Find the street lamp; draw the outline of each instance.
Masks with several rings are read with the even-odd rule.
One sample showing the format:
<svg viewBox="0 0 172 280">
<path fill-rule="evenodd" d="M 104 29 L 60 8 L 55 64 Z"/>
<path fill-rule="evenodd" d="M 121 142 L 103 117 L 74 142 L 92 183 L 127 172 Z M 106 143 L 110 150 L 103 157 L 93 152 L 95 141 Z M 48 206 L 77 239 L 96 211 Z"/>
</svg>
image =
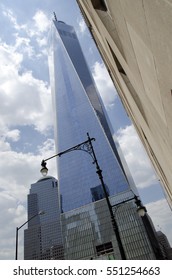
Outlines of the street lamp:
<svg viewBox="0 0 172 280">
<path fill-rule="evenodd" d="M 152 226 L 148 215 L 146 215 L 147 211 L 146 207 L 142 205 L 142 203 L 140 199 L 133 193 L 134 196 L 131 198 L 125 200 L 121 202 L 117 203 L 114 205 L 112 205 L 112 209 L 113 207 L 117 207 L 132 200 L 134 200 L 134 201 L 137 206 L 137 212 L 138 214 L 141 218 L 146 231 L 148 237 L 154 253 L 156 258 L 162 260 L 163 258 L 163 257 L 158 241 L 156 234 Z"/>
<path fill-rule="evenodd" d="M 140 217 L 144 217 L 147 211 L 146 207 L 142 205 L 140 198 L 139 200 L 138 197 L 135 195 L 134 194 L 135 203 L 137 206 L 137 212 Z"/>
<path fill-rule="evenodd" d="M 113 228 L 117 241 L 119 248 L 119 249 L 121 256 L 122 259 L 126 259 L 125 251 L 124 250 L 120 236 L 118 226 L 113 213 L 112 207 L 110 202 L 108 193 L 103 179 L 102 172 L 98 163 L 94 149 L 92 143 L 92 141 L 95 141 L 95 138 L 90 138 L 89 133 L 87 133 L 87 135 L 88 139 L 85 141 L 81 143 L 66 150 L 52 156 L 44 160 L 42 160 L 41 165 L 42 167 L 40 171 L 44 177 L 45 176 L 46 176 L 48 172 L 48 168 L 46 166 L 46 161 L 47 161 L 55 157 L 61 156 L 66 153 L 68 153 L 72 151 L 78 150 L 86 152 L 91 156 L 93 160 L 93 164 L 97 165 L 96 166 L 96 172 L 98 176 L 102 186 L 107 204 L 109 211 Z"/>
<path fill-rule="evenodd" d="M 15 260 L 19 259 L 18 258 L 18 233 L 19 229 L 20 229 L 31 220 L 36 217 L 36 216 L 45 214 L 45 212 L 43 211 L 39 211 L 38 213 L 34 215 L 30 218 L 24 223 L 19 227 L 16 227 L 16 247 Z"/>
<path fill-rule="evenodd" d="M 146 207 L 142 205 L 142 203 L 140 199 L 133 193 L 134 196 L 128 199 L 126 199 L 118 203 L 115 203 L 117 204 L 110 206 L 113 207 L 111 208 L 116 207 L 120 205 L 128 202 L 134 200 L 134 201 L 137 206 L 137 212 L 140 217 L 144 217 L 147 211 Z"/>
<path fill-rule="evenodd" d="M 47 161 L 55 157 L 61 156 L 66 153 L 68 153 L 72 151 L 78 150 L 86 152 L 91 156 L 93 160 L 93 164 L 97 165 L 96 166 L 96 172 L 98 176 L 102 186 L 107 204 L 110 215 L 113 228 L 117 241 L 122 260 L 126 260 L 126 256 L 125 253 L 119 232 L 118 224 L 117 224 L 113 211 L 113 207 L 115 207 L 133 200 L 137 206 L 137 212 L 140 217 L 141 217 L 147 233 L 151 243 L 157 259 L 162 259 L 161 252 L 160 252 L 158 243 L 156 239 L 155 233 L 153 231 L 152 227 L 146 214 L 147 210 L 146 209 L 142 204 L 141 200 L 133 193 L 133 197 L 130 198 L 118 203 L 114 205 L 111 205 L 109 198 L 109 196 L 103 179 L 102 172 L 98 163 L 92 143 L 92 141 L 95 141 L 95 138 L 90 138 L 89 133 L 87 133 L 87 135 L 88 139 L 85 141 L 79 144 L 59 153 L 52 156 L 44 160 L 42 160 L 41 165 L 42 169 L 41 167 L 40 173 L 41 172 L 43 176 L 46 176 L 48 172 L 48 168 L 46 166 L 46 161 Z"/>
</svg>

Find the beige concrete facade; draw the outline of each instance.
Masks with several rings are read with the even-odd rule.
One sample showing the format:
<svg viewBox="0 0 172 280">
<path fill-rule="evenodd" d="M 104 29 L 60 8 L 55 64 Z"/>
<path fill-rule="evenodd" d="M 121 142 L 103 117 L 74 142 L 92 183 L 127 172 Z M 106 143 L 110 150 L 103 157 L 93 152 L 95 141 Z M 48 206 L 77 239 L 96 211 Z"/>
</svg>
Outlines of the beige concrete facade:
<svg viewBox="0 0 172 280">
<path fill-rule="evenodd" d="M 147 152 L 164 187 L 170 205 L 172 208 L 172 0 L 77 0 L 78 4 L 106 65 L 123 104 L 134 125 Z"/>
</svg>

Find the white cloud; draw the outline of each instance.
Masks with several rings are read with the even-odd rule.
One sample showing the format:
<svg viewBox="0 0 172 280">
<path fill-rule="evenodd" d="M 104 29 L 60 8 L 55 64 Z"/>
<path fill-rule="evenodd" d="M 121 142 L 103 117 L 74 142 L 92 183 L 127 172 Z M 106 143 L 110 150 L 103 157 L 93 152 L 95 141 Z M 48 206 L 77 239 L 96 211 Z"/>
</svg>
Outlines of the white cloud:
<svg viewBox="0 0 172 280">
<path fill-rule="evenodd" d="M 29 58 L 33 57 L 35 54 L 35 52 L 33 46 L 31 44 L 31 40 L 29 38 L 21 37 L 20 38 L 19 34 L 15 34 L 16 40 L 14 47 L 14 49 L 18 52 L 20 52 L 24 54 L 28 55 Z"/>
<path fill-rule="evenodd" d="M 20 53 L 15 51 L 15 48 L 1 41 L 0 48 L 0 55 L 1 65 L 0 63 L 1 71 L 1 77 L 11 73 L 12 71 L 15 72 L 15 69 L 20 67 L 20 65 L 23 60 L 23 54 Z"/>
<path fill-rule="evenodd" d="M 79 28 L 79 32 L 83 34 L 84 32 L 85 34 L 85 32 L 87 28 L 87 27 L 83 18 L 80 19 L 80 18 L 77 20 Z"/>
<path fill-rule="evenodd" d="M 15 45 L 16 51 L 19 51 L 28 55 L 29 59 L 30 58 L 41 54 L 40 53 L 45 54 L 45 50 L 43 49 L 44 50 L 39 49 L 39 53 L 39 54 L 36 55 L 36 49 L 35 51 L 36 45 L 30 41 L 34 38 L 38 44 L 39 48 L 45 47 L 47 44 L 47 35 L 49 28 L 50 30 L 51 21 L 47 16 L 44 11 L 40 10 L 36 12 L 31 21 L 28 21 L 24 24 L 19 24 L 16 16 L 12 10 L 7 8 L 2 5 L 1 6 L 3 15 L 7 18 L 8 18 L 11 23 L 11 27 L 15 29 L 18 33 L 12 33 L 10 34 L 16 37 L 16 41 Z M 23 37 L 23 34 L 25 34 L 25 37 Z"/>
<path fill-rule="evenodd" d="M 14 29 L 15 28 L 17 30 L 24 30 L 26 29 L 26 25 L 25 24 L 19 25 L 17 21 L 17 19 L 12 10 L 7 8 L 3 6 L 1 6 L 3 15 L 8 18 L 11 22 Z"/>
<path fill-rule="evenodd" d="M 11 149 L 10 144 L 9 145 L 8 140 L 15 142 L 17 142 L 20 138 L 20 131 L 17 129 L 9 129 L 5 124 L 1 118 L 0 125 L 0 151 L 7 151 Z"/>
<path fill-rule="evenodd" d="M 142 188 L 149 187 L 156 182 L 157 182 L 157 179 L 153 170 L 152 166 L 140 141 L 133 126 L 132 125 L 119 130 L 118 131 L 116 136 L 127 163 L 134 180 L 136 185 L 138 188 Z"/>
<path fill-rule="evenodd" d="M 9 139 L 15 142 L 19 140 L 20 138 L 20 131 L 18 129 L 14 129 L 9 131 L 4 135 L 7 139 Z"/>
<path fill-rule="evenodd" d="M 12 24 L 12 27 L 19 32 L 20 31 L 22 30 L 32 37 L 33 36 L 37 35 L 40 33 L 47 32 L 50 26 L 51 20 L 49 20 L 47 16 L 42 10 L 38 10 L 32 18 L 33 22 L 29 22 L 24 24 L 19 24 L 16 16 L 12 10 L 4 6 L 1 6 L 2 10 L 2 14 L 9 19 L 9 20 Z"/>
<path fill-rule="evenodd" d="M 38 150 L 40 153 L 41 154 L 45 156 L 48 154 L 46 153 L 53 153 L 51 152 L 55 153 L 55 144 L 53 139 L 48 139 L 43 143 L 42 142 L 41 146 L 38 146 Z"/>
<path fill-rule="evenodd" d="M 42 37 L 44 38 L 37 38 L 37 42 L 40 47 L 47 46 L 48 41 L 47 43 L 47 37 Z"/>
<path fill-rule="evenodd" d="M 108 110 L 108 107 L 113 105 L 114 104 L 117 93 L 116 92 L 113 84 L 106 69 L 106 68 L 103 63 L 96 62 L 93 67 L 92 72 L 94 73 L 92 73 L 95 80 L 96 84 L 97 87 L 101 97 L 107 110 Z"/>
<path fill-rule="evenodd" d="M 3 158 L 3 161 L 0 161 L 0 188 L 7 192 L 10 196 L 17 198 L 22 202 L 26 200 L 26 195 L 31 182 L 32 183 L 41 177 L 40 171 L 42 158 L 43 159 L 55 154 L 54 147 L 54 140 L 49 139 L 43 143 L 38 149 L 37 154 L 35 155 L 31 153 L 19 153 L 12 151 L 10 147 L 4 151 L 0 150 L 0 157 Z M 56 160 L 52 160 L 49 164 L 50 173 L 56 177 L 57 177 L 55 169 Z M 6 143 L 4 140 L 4 146 Z"/>
<path fill-rule="evenodd" d="M 38 10 L 34 16 L 33 17 L 33 21 L 34 19 L 36 29 L 40 32 L 44 32 L 48 31 L 48 30 L 50 26 L 50 22 L 51 22 L 43 11 L 39 10 L 39 12 Z"/>
<path fill-rule="evenodd" d="M 23 56 L 21 53 L 15 51 L 15 47 L 9 46 L 6 44 L 2 44 L 0 47 L 0 58 L 1 62 L 0 69 L 1 67 L 0 76 L 0 89 L 1 99 L 0 110 L 1 122 L 9 126 L 22 125 L 31 125 L 33 124 L 38 131 L 45 132 L 52 124 L 52 116 L 50 88 L 48 87 L 46 83 L 33 77 L 32 72 L 26 72 L 21 75 L 19 74 L 22 68 L 22 64 Z"/>
<path fill-rule="evenodd" d="M 11 150 L 10 149 L 10 144 L 8 142 L 4 142 L 3 137 L 1 137 L 0 142 L 0 151 L 3 152 Z"/>
</svg>

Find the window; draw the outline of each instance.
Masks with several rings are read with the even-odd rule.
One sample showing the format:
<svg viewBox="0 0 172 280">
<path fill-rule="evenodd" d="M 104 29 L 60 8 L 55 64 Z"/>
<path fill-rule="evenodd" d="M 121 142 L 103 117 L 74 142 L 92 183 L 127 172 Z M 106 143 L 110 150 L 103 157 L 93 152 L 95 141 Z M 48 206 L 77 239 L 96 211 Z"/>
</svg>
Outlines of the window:
<svg viewBox="0 0 172 280">
<path fill-rule="evenodd" d="M 95 10 L 96 9 L 104 11 L 107 11 L 107 8 L 105 0 L 91 0 L 92 4 Z"/>
<path fill-rule="evenodd" d="M 111 252 L 113 252 L 113 249 L 112 242 L 109 242 L 96 246 L 96 251 L 98 256 L 110 253 Z"/>
</svg>

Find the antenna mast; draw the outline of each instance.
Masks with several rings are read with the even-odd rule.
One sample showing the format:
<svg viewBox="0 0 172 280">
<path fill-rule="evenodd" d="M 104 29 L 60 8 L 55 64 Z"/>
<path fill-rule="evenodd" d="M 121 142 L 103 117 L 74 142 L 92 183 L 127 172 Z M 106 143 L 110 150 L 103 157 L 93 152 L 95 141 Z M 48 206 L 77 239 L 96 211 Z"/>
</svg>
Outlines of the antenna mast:
<svg viewBox="0 0 172 280">
<path fill-rule="evenodd" d="M 57 21 L 57 17 L 55 12 L 53 12 L 54 16 L 54 20 Z"/>
</svg>

